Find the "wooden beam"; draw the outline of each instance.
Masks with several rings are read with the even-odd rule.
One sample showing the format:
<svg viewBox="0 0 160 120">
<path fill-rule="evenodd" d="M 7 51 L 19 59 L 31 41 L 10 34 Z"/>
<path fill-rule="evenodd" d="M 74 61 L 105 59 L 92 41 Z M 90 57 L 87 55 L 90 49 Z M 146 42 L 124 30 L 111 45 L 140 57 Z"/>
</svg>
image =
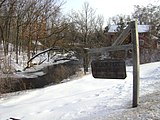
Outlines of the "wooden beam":
<svg viewBox="0 0 160 120">
<path fill-rule="evenodd" d="M 97 48 L 89 49 L 89 53 L 99 53 L 107 51 L 114 51 L 125 50 L 129 50 L 133 48 L 132 46 L 134 46 L 132 44 L 128 44 L 126 45 L 113 46 L 105 47 Z"/>
<path fill-rule="evenodd" d="M 140 76 L 140 67 L 139 63 L 140 65 L 139 58 L 139 41 L 138 34 L 137 21 L 133 21 L 132 23 L 131 21 L 131 35 L 133 46 L 133 51 L 132 49 L 133 53 L 132 51 L 133 55 L 133 107 L 137 107 L 139 102 L 139 92 Z"/>
<path fill-rule="evenodd" d="M 123 42 L 128 36 L 131 31 L 130 30 L 130 24 L 129 24 L 126 29 L 124 29 L 122 33 L 120 35 L 115 41 L 112 45 L 112 46 L 116 46 L 122 44 Z"/>
</svg>

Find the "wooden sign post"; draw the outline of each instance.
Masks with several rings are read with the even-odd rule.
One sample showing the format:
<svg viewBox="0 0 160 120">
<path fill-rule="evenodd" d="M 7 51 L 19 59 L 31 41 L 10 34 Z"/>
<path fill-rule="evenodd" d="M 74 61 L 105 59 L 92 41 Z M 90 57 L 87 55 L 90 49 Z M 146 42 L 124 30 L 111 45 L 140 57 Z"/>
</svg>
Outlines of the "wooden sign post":
<svg viewBox="0 0 160 120">
<path fill-rule="evenodd" d="M 139 81 L 140 74 L 139 63 L 140 65 L 139 60 L 139 45 L 138 34 L 137 21 L 133 21 L 132 23 L 131 21 L 131 36 L 133 44 L 132 55 L 133 53 L 133 107 L 137 107 L 139 102 L 139 87 L 140 79 Z"/>
<path fill-rule="evenodd" d="M 89 51 L 90 53 L 101 52 L 110 51 L 127 50 L 131 49 L 132 50 L 133 66 L 133 107 L 137 107 L 139 102 L 139 87 L 140 79 L 139 58 L 139 41 L 138 34 L 137 21 L 132 21 L 128 26 L 115 41 L 112 45 L 113 46 L 99 48 L 91 49 Z M 108 71 L 111 73 L 104 72 L 100 73 L 99 71 L 106 69 L 104 64 L 104 67 L 99 67 L 102 64 L 106 62 L 107 61 L 99 61 L 99 62 L 93 63 L 93 67 L 91 66 L 93 69 L 93 71 L 92 72 L 95 77 L 109 78 L 116 78 L 116 75 L 121 78 L 125 78 L 125 74 L 121 74 L 125 72 L 121 72 L 120 77 L 117 73 L 117 70 L 113 69 L 112 71 Z M 131 34 L 132 43 L 126 45 L 122 45 L 123 42 L 127 37 L 127 36 Z M 113 68 L 115 67 L 111 64 L 112 66 L 109 68 Z M 99 66 L 95 66 L 95 64 L 99 64 Z M 119 65 L 122 62 L 118 62 Z M 107 64 L 105 65 L 108 65 L 108 61 Z M 98 63 L 100 62 L 100 64 Z M 122 66 L 124 66 L 123 64 Z M 115 74 L 115 77 L 114 76 Z"/>
</svg>

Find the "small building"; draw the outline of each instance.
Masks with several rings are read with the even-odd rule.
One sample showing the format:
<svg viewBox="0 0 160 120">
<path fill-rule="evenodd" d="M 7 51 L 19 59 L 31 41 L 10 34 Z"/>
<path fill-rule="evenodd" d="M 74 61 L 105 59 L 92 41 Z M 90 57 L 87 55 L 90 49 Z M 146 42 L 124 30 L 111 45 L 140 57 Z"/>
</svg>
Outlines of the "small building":
<svg viewBox="0 0 160 120">
<path fill-rule="evenodd" d="M 151 29 L 150 25 L 138 25 L 139 42 L 140 48 L 144 48 L 148 49 L 150 48 L 155 49 L 159 48 L 157 47 L 160 46 L 160 44 L 158 42 L 158 38 L 152 35 L 151 36 L 150 29 Z M 113 43 L 116 38 L 119 34 L 118 25 L 111 25 L 108 30 L 107 34 L 110 40 L 111 44 Z M 131 38 L 129 38 L 130 40 L 128 41 L 131 41 Z"/>
<path fill-rule="evenodd" d="M 151 27 L 150 25 L 139 25 L 137 26 L 138 28 L 139 43 L 140 49 L 140 62 L 143 63 L 156 61 L 160 60 L 160 57 L 158 57 L 160 53 L 160 39 L 152 34 Z M 116 39 L 121 33 L 122 32 L 122 28 L 120 26 L 116 25 L 110 25 L 112 26 L 108 26 L 104 29 L 106 30 L 105 33 L 107 36 L 110 43 L 110 45 L 112 45 Z M 130 51 L 124 50 L 126 51 L 111 52 L 110 56 L 112 57 L 125 58 L 131 58 L 132 56 L 132 51 Z M 131 42 L 131 35 L 129 35 L 124 42 L 124 44 L 132 43 Z"/>
</svg>

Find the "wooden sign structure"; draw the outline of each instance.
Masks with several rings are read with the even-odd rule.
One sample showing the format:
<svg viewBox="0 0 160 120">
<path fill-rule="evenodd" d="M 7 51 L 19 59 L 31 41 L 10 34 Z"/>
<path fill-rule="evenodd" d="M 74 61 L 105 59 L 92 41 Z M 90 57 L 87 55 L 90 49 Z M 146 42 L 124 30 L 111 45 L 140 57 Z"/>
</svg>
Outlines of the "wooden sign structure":
<svg viewBox="0 0 160 120">
<path fill-rule="evenodd" d="M 106 47 L 91 49 L 90 48 L 89 53 L 93 53 L 100 52 L 110 51 L 127 50 L 131 49 L 132 50 L 133 66 L 133 107 L 137 107 L 139 102 L 139 85 L 140 81 L 139 79 L 140 75 L 139 77 L 140 72 L 139 65 L 139 45 L 138 34 L 137 21 L 132 21 L 128 26 L 115 41 L 112 45 L 113 46 L 107 47 Z M 123 41 L 131 34 L 132 43 L 126 45 L 122 45 Z M 100 72 L 94 73 L 94 69 L 93 72 L 93 76 L 96 75 L 94 76 L 99 76 L 104 78 L 108 78 L 107 74 L 105 73 L 100 74 Z M 92 62 L 93 66 L 93 69 L 96 68 L 95 64 L 93 63 Z M 97 62 L 96 62 L 96 64 L 102 64 Z M 103 74 L 105 74 L 107 75 L 105 76 L 103 77 Z M 113 76 L 114 73 L 111 73 L 113 74 L 109 77 Z M 103 63 L 103 61 L 98 61 L 101 62 Z M 103 66 L 102 69 L 104 69 Z M 111 68 L 113 68 L 112 66 Z M 99 67 L 98 69 L 100 69 Z"/>
</svg>

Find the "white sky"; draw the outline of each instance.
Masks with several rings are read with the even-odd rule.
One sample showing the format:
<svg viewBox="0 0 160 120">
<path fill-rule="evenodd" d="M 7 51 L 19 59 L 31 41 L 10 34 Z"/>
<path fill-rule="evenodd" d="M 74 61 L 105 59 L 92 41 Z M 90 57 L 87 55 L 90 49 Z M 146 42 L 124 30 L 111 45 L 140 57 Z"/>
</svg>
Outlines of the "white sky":
<svg viewBox="0 0 160 120">
<path fill-rule="evenodd" d="M 160 4 L 160 0 L 66 0 L 66 4 L 63 7 L 65 11 L 66 12 L 67 12 L 73 9 L 74 10 L 81 10 L 82 8 L 82 6 L 85 1 L 89 2 L 90 6 L 94 9 L 95 9 L 97 14 L 99 14 L 103 15 L 106 20 L 108 18 L 114 16 L 118 14 L 125 14 L 129 15 L 134 11 L 133 7 L 134 9 L 133 5 L 141 5 L 145 6 L 149 4 L 149 3 L 156 4 Z"/>
</svg>

